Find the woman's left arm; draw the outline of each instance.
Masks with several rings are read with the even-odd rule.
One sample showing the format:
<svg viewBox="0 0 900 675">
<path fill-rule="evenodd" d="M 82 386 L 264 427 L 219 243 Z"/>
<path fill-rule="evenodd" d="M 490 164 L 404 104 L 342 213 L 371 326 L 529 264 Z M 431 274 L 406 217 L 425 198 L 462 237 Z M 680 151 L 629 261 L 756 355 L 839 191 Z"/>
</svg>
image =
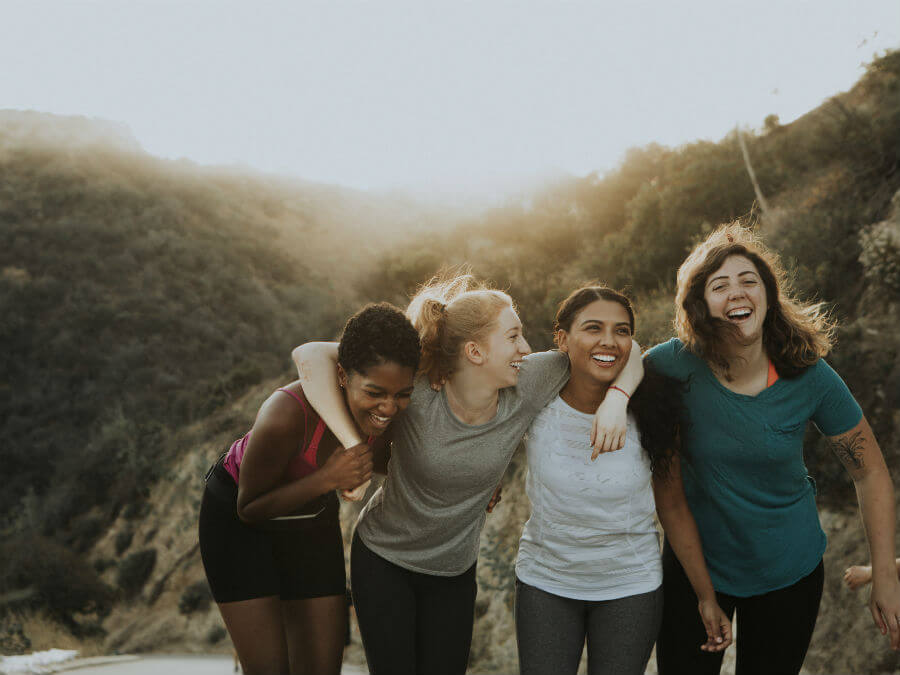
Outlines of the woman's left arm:
<svg viewBox="0 0 900 675">
<path fill-rule="evenodd" d="M 871 557 L 873 586 L 870 598 L 870 610 L 876 624 L 883 634 L 890 634 L 891 649 L 900 650 L 900 585 L 895 564 L 894 536 L 895 520 L 895 502 L 893 486 L 882 454 L 867 419 L 863 416 L 857 425 L 845 433 L 828 437 L 829 444 L 854 481 Z"/>
<path fill-rule="evenodd" d="M 708 637 L 707 642 L 699 647 L 702 651 L 719 652 L 727 648 L 732 643 L 732 628 L 730 619 L 719 606 L 703 555 L 701 541 L 696 524 L 685 497 L 681 475 L 679 457 L 673 456 L 669 461 L 667 471 L 653 477 L 653 487 L 659 521 L 665 533 L 666 539 L 681 564 L 698 599 L 698 609 Z"/>
</svg>

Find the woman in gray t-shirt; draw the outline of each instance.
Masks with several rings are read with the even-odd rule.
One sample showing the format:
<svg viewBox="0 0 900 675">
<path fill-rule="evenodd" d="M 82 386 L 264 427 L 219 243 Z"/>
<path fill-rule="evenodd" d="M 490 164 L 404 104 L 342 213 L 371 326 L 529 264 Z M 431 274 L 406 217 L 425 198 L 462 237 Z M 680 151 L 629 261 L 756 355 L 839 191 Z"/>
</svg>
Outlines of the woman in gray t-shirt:
<svg viewBox="0 0 900 675">
<path fill-rule="evenodd" d="M 513 453 L 533 418 L 559 391 L 568 379 L 568 357 L 556 351 L 531 355 L 509 295 L 474 285 L 469 275 L 427 284 L 412 301 L 406 312 L 420 333 L 423 345 L 422 363 L 409 408 L 392 426 L 392 454 L 386 481 L 362 511 L 350 554 L 354 602 L 371 673 L 465 673 L 471 640 L 476 589 L 475 566 L 485 511 Z M 307 397 L 344 445 L 358 442 L 333 378 L 333 346 L 314 343 L 297 348 L 294 354 Z M 597 450 L 618 450 L 624 435 L 625 395 L 598 410 L 602 431 L 611 415 L 619 424 L 608 433 L 595 433 Z M 638 385 L 642 371 L 639 357 L 632 359 L 616 383 L 629 395 Z M 445 383 L 439 392 L 431 388 L 428 381 Z"/>
</svg>

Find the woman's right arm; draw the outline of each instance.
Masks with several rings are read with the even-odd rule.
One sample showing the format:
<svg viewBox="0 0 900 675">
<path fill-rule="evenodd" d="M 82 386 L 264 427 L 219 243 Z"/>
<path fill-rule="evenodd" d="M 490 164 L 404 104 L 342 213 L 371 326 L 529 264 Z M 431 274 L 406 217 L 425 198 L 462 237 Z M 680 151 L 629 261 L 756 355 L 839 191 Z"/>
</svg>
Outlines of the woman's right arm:
<svg viewBox="0 0 900 675">
<path fill-rule="evenodd" d="M 295 348 L 292 352 L 292 358 L 297 368 L 304 394 L 309 402 L 338 440 L 346 449 L 365 442 L 347 409 L 340 388 L 337 376 L 338 343 L 310 342 Z"/>
<path fill-rule="evenodd" d="M 368 480 L 372 470 L 372 456 L 367 447 L 339 448 L 331 455 L 323 467 L 309 475 L 299 479 L 283 482 L 285 473 L 305 435 L 305 417 L 299 414 L 296 403 L 286 397 L 276 394 L 264 403 L 254 425 L 246 451 L 241 462 L 237 501 L 237 514 L 241 520 L 251 523 L 263 521 L 288 515 L 316 497 L 336 489 L 352 489 Z"/>
<path fill-rule="evenodd" d="M 682 482 L 679 456 L 674 456 L 670 459 L 667 473 L 653 476 L 653 487 L 658 516 L 668 542 L 679 561 L 698 599 L 698 610 L 707 633 L 707 642 L 699 648 L 704 651 L 715 652 L 723 650 L 732 643 L 732 628 L 730 620 L 718 604 L 714 588 L 704 559 L 699 533 L 685 496 Z"/>
</svg>

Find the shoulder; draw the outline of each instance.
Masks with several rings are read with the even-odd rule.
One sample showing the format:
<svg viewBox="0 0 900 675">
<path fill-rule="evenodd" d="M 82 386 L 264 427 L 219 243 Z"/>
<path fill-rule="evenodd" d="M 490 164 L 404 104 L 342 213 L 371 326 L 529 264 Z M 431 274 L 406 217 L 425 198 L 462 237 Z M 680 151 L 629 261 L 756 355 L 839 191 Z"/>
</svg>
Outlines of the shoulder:
<svg viewBox="0 0 900 675">
<path fill-rule="evenodd" d="M 254 425 L 254 431 L 264 430 L 271 433 L 293 434 L 304 432 L 309 421 L 314 423 L 318 420 L 318 416 L 307 401 L 299 382 L 294 382 L 272 392 L 261 406 Z"/>
<path fill-rule="evenodd" d="M 539 371 L 543 372 L 552 371 L 567 371 L 569 362 L 568 357 L 565 353 L 556 350 L 551 350 L 532 353 L 524 357 L 520 373 Z"/>
<path fill-rule="evenodd" d="M 647 351 L 644 357 L 645 363 L 661 374 L 681 380 L 687 379 L 697 368 L 703 365 L 703 361 L 689 350 L 679 338 L 673 338 L 665 342 L 657 345 Z"/>
<path fill-rule="evenodd" d="M 521 394 L 529 398 L 536 396 L 541 399 L 540 408 L 547 402 L 544 398 L 545 393 L 554 394 L 560 390 L 568 379 L 569 375 L 569 360 L 568 355 L 557 350 L 551 350 L 529 354 L 525 357 L 520 367 L 516 390 Z"/>
</svg>

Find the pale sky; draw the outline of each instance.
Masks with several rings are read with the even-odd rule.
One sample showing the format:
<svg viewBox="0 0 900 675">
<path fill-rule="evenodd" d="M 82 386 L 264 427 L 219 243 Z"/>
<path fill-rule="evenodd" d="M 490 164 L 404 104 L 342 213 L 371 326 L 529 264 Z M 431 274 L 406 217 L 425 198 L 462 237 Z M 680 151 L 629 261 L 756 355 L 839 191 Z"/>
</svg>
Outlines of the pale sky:
<svg viewBox="0 0 900 675">
<path fill-rule="evenodd" d="M 53 2 L 0 0 L 0 107 L 96 117 L 125 124 L 148 153 L 167 158 L 185 157 L 202 164 L 233 165 L 377 191 L 398 188 L 437 192 L 498 190 L 560 173 L 580 175 L 616 167 L 628 147 L 655 142 L 673 146 L 703 138 L 717 141 L 736 125 L 758 128 L 770 112 L 788 122 L 853 84 L 877 51 L 900 47 L 900 0 L 775 0 L 591 1 L 444 2 L 386 0 L 356 1 L 109 0 Z"/>
</svg>

